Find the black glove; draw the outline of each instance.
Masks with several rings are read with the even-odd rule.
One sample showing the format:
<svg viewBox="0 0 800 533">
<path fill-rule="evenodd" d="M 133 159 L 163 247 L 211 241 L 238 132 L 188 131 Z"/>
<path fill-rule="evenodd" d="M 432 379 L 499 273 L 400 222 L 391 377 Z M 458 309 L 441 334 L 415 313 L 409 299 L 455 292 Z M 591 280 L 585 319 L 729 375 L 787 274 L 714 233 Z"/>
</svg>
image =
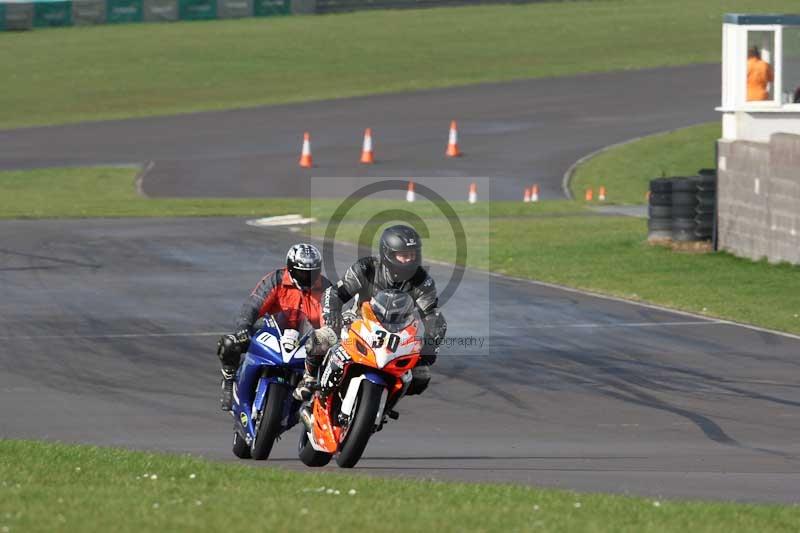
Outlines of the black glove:
<svg viewBox="0 0 800 533">
<path fill-rule="evenodd" d="M 237 331 L 234 335 L 235 338 L 238 344 L 249 344 L 250 338 L 251 337 L 249 329 L 244 328 Z"/>
<path fill-rule="evenodd" d="M 431 343 L 426 340 L 420 353 L 420 365 L 428 366 L 432 365 L 436 362 L 438 354 L 438 346 Z"/>
<path fill-rule="evenodd" d="M 217 349 L 217 354 L 222 362 L 223 366 L 232 367 L 238 367 L 241 354 L 246 351 L 249 346 L 250 338 L 249 330 L 243 329 L 233 334 L 224 335 L 219 339 Z"/>
</svg>

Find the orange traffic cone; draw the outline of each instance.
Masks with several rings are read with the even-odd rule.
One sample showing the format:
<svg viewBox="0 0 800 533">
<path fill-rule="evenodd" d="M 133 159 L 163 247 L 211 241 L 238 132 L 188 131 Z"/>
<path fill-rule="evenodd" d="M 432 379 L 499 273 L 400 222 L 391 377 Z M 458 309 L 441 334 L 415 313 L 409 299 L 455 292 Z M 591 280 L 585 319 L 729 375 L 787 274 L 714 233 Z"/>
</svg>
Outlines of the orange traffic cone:
<svg viewBox="0 0 800 533">
<path fill-rule="evenodd" d="M 309 168 L 313 167 L 313 164 L 310 146 L 310 136 L 308 132 L 305 132 L 303 138 L 302 150 L 299 165 L 304 168 Z"/>
<path fill-rule="evenodd" d="M 585 192 L 585 201 L 587 201 L 588 202 L 593 200 L 593 191 L 591 188 L 587 188 Z"/>
<path fill-rule="evenodd" d="M 531 192 L 529 188 L 525 188 L 524 190 L 523 201 L 525 203 L 530 203 L 531 201 Z"/>
<path fill-rule="evenodd" d="M 360 163 L 365 164 L 374 164 L 374 159 L 372 141 L 371 128 L 366 128 L 364 135 L 363 141 L 362 152 Z"/>
<path fill-rule="evenodd" d="M 605 187 L 601 186 L 599 189 L 598 200 L 601 201 L 605 201 L 606 199 L 606 191 Z"/>
<path fill-rule="evenodd" d="M 538 202 L 539 200 L 539 187 L 536 183 L 532 188 L 531 193 L 531 202 Z"/>
<path fill-rule="evenodd" d="M 458 139 L 457 124 L 455 120 L 452 120 L 450 125 L 449 138 L 446 154 L 447 157 L 457 157 L 462 156 L 458 145 Z"/>
<path fill-rule="evenodd" d="M 406 201 L 409 202 L 414 202 L 415 200 L 415 196 L 414 183 L 413 181 L 409 181 L 406 196 Z"/>
<path fill-rule="evenodd" d="M 474 182 L 469 185 L 468 201 L 471 205 L 477 202 L 477 186 Z"/>
</svg>

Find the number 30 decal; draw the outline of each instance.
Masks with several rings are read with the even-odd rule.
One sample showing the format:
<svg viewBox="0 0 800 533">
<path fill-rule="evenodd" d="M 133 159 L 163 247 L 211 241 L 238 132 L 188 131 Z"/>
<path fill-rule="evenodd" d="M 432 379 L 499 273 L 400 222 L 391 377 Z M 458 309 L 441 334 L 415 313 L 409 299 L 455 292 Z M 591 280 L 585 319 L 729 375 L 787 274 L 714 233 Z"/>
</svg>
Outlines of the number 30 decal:
<svg viewBox="0 0 800 533">
<path fill-rule="evenodd" d="M 385 342 L 387 349 L 390 353 L 394 353 L 399 346 L 400 338 L 397 334 L 390 334 L 386 331 L 380 329 L 375 331 L 376 338 L 371 346 L 374 348 L 382 348 Z M 387 335 L 388 337 L 388 343 L 387 340 Z"/>
</svg>

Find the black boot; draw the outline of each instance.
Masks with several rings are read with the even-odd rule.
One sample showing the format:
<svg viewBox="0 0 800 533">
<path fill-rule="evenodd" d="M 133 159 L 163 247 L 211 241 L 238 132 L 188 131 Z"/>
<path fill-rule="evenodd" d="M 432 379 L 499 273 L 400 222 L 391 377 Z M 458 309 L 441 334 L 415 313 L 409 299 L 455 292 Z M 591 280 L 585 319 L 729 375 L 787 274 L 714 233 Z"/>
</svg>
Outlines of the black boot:
<svg viewBox="0 0 800 533">
<path fill-rule="evenodd" d="M 221 396 L 220 398 L 221 410 L 226 411 L 232 411 L 233 393 L 233 386 L 235 377 L 236 369 L 231 367 L 223 367 L 221 371 L 222 375 L 221 386 Z"/>
<path fill-rule="evenodd" d="M 296 388 L 292 393 L 293 399 L 300 401 L 308 401 L 317 387 L 317 379 L 306 371 L 302 379 L 298 384 Z"/>
</svg>

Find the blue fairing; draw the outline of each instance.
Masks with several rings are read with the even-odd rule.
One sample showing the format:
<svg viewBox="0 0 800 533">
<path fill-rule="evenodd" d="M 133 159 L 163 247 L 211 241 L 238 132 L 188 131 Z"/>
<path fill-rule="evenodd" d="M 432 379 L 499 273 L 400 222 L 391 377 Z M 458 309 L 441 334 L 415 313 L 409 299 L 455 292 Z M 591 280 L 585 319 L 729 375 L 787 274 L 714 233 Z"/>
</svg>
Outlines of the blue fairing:
<svg viewBox="0 0 800 533">
<path fill-rule="evenodd" d="M 380 374 L 372 372 L 365 372 L 363 375 L 365 379 L 377 385 L 383 386 L 388 388 L 388 385 L 384 378 Z"/>
<path fill-rule="evenodd" d="M 264 409 L 269 388 L 273 384 L 288 384 L 294 375 L 301 376 L 304 369 L 304 353 L 299 357 L 292 357 L 288 362 L 284 362 L 283 354 L 278 343 L 281 338 L 281 333 L 274 321 L 270 321 L 267 325 L 253 335 L 247 352 L 237 373 L 235 388 L 233 411 L 236 426 L 240 429 L 247 442 L 251 442 L 255 437 L 255 425 L 253 419 L 254 414 Z M 297 411 L 301 404 L 289 396 L 284 406 L 285 431 L 298 422 Z M 300 346 L 302 346 L 308 333 L 300 338 Z"/>
</svg>

